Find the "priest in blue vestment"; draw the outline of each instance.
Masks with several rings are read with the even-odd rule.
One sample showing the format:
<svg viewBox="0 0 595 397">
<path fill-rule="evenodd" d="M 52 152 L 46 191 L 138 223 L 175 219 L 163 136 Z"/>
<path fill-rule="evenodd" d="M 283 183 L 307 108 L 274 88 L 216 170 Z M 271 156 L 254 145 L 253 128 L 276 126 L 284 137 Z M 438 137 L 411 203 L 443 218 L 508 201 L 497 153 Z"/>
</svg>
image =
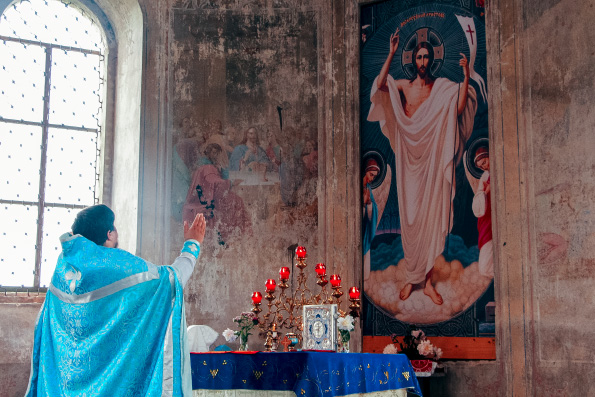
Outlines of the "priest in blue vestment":
<svg viewBox="0 0 595 397">
<path fill-rule="evenodd" d="M 26 396 L 191 396 L 191 383 L 189 353 L 186 348 L 186 328 L 183 295 L 183 287 L 191 276 L 205 234 L 206 222 L 202 214 L 198 214 L 191 225 L 184 223 L 184 244 L 179 256 L 171 266 L 157 266 L 118 248 L 118 234 L 114 225 L 115 215 L 105 204 L 84 208 L 77 216 L 72 226 L 72 232 L 61 236 L 62 250 L 36 325 L 30 380 Z"/>
</svg>

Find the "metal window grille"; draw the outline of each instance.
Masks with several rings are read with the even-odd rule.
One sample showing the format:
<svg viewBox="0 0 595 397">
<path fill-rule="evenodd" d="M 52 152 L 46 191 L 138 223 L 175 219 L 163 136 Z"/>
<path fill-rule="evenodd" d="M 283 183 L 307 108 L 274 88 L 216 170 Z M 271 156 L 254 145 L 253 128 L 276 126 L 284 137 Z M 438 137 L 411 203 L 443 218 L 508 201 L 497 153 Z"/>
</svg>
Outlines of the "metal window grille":
<svg viewBox="0 0 595 397">
<path fill-rule="evenodd" d="M 93 15 L 72 3 L 55 0 L 24 0 L 15 3 L 5 10 L 0 20 L 0 287 L 45 287 L 49 285 L 61 249 L 58 236 L 69 231 L 75 216 L 83 208 L 98 202 L 100 140 L 103 109 L 105 39 L 100 26 Z"/>
</svg>

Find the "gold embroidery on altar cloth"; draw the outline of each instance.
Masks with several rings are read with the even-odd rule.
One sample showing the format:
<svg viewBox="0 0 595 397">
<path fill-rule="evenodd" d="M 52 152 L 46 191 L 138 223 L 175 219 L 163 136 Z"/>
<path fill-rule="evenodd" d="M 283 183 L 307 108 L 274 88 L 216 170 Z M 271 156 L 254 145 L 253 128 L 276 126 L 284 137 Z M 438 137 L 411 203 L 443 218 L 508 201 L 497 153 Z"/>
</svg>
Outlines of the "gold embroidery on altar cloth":
<svg viewBox="0 0 595 397">
<path fill-rule="evenodd" d="M 407 381 L 409 380 L 410 376 L 409 372 L 404 372 L 402 373 L 404 377 L 405 377 Z"/>
<path fill-rule="evenodd" d="M 210 370 L 210 372 L 213 378 L 215 378 L 216 377 L 218 373 L 218 369 L 213 369 L 215 370 Z"/>
<path fill-rule="evenodd" d="M 254 370 L 253 372 L 255 377 L 258 381 L 263 374 L 263 371 L 256 371 Z"/>
</svg>

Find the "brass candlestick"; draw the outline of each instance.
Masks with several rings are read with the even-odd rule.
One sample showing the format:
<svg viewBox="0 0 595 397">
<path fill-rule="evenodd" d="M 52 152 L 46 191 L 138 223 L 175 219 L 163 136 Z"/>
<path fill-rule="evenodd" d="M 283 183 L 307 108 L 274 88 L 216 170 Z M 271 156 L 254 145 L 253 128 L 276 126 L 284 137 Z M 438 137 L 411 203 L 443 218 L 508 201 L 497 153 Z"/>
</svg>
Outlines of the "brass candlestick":
<svg viewBox="0 0 595 397">
<path fill-rule="evenodd" d="M 253 307 L 251 310 L 254 314 L 259 321 L 258 315 L 263 311 L 260 307 L 261 306 L 262 294 L 257 291 L 252 294 L 252 297 Z"/>
<path fill-rule="evenodd" d="M 304 270 L 307 266 L 305 248 L 299 246 L 296 250 L 297 261 L 295 265 L 299 270 L 297 277 L 297 287 L 291 296 L 286 295 L 286 289 L 290 286 L 286 283 L 289 281 L 289 268 L 281 267 L 280 274 L 280 284 L 281 292 L 279 296 L 273 303 L 274 311 L 271 315 L 271 319 L 277 324 L 279 330 L 285 328 L 285 329 L 302 331 L 302 321 L 301 310 L 302 306 L 312 303 L 312 294 L 307 285 L 307 276 Z M 273 322 L 270 322 L 265 327 L 271 327 Z"/>
<path fill-rule="evenodd" d="M 251 310 L 255 315 L 258 320 L 258 318 L 259 314 L 263 311 L 262 310 L 260 307 L 261 305 L 260 301 L 259 303 L 253 303 L 254 307 Z"/>
<path fill-rule="evenodd" d="M 361 307 L 359 300 L 360 299 L 355 299 L 351 298 L 349 299 L 351 303 L 349 306 L 350 311 L 350 315 L 355 318 L 359 317 L 360 313 Z"/>
<path fill-rule="evenodd" d="M 340 309 L 342 294 L 340 283 L 340 276 L 335 274 L 330 277 L 332 292 L 326 289 L 326 285 L 330 282 L 326 279 L 326 266 L 322 262 L 316 265 L 317 284 L 321 289 L 318 294 L 314 295 L 307 286 L 307 274 L 303 271 L 307 266 L 305 248 L 300 246 L 295 251 L 296 260 L 295 265 L 299 270 L 296 276 L 297 286 L 291 295 L 287 295 L 288 284 L 290 272 L 289 267 L 282 267 L 279 273 L 279 284 L 280 292 L 277 298 L 275 294 L 276 282 L 272 278 L 266 281 L 266 294 L 264 298 L 268 301 L 266 313 L 259 319 L 258 326 L 260 330 L 259 335 L 265 338 L 265 351 L 276 351 L 279 345 L 282 329 L 288 329 L 287 337 L 293 342 L 288 350 L 295 350 L 297 344 L 301 343 L 303 327 L 302 309 L 304 305 L 337 303 L 340 315 L 345 316 L 346 312 Z M 260 304 L 260 293 L 254 292 L 253 297 L 253 307 L 252 312 L 258 317 L 261 311 Z M 360 311 L 359 300 L 352 300 L 349 310 L 358 316 Z"/>
<path fill-rule="evenodd" d="M 266 289 L 266 294 L 264 298 L 268 301 L 267 306 L 267 311 L 263 318 L 259 319 L 258 326 L 261 330 L 258 335 L 265 336 L 266 340 L 265 345 L 265 350 L 270 352 L 271 345 L 269 339 L 270 324 L 274 322 L 274 313 L 273 309 L 275 297 L 274 294 L 275 284 L 274 280 L 270 279 L 265 283 Z M 253 312 L 255 312 L 255 309 L 259 309 L 258 305 L 254 304 Z"/>
<path fill-rule="evenodd" d="M 341 290 L 340 284 L 332 287 L 333 291 L 332 295 L 335 299 L 335 301 L 337 305 L 339 313 L 343 316 L 345 315 L 345 311 L 341 310 L 340 308 L 341 302 L 341 298 L 344 293 Z"/>
<path fill-rule="evenodd" d="M 349 306 L 350 312 L 350 313 L 354 318 L 359 317 L 361 309 L 360 298 L 360 291 L 358 287 L 354 286 L 349 289 L 349 299 L 351 303 Z"/>
<path fill-rule="evenodd" d="M 265 346 L 265 351 L 267 352 L 271 352 L 272 350 L 272 331 L 269 329 L 266 334 L 266 338 L 264 346 Z"/>
<path fill-rule="evenodd" d="M 315 296 L 314 299 L 316 303 L 328 304 L 332 303 L 332 299 L 329 294 L 325 287 L 328 283 L 328 280 L 326 278 L 326 267 L 324 263 L 317 264 L 315 269 L 318 277 L 317 284 L 322 288 L 318 295 Z"/>
<path fill-rule="evenodd" d="M 271 351 L 277 351 L 279 341 L 280 337 L 280 333 L 277 329 L 277 324 L 273 322 L 271 330 L 271 340 L 272 342 Z"/>
</svg>

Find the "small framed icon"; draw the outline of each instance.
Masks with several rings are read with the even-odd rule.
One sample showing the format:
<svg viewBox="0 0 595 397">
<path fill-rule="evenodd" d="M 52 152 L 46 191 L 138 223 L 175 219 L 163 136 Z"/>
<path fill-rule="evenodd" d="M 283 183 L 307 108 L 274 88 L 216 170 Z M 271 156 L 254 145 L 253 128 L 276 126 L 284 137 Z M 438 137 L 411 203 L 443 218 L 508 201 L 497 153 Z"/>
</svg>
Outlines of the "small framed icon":
<svg viewBox="0 0 595 397">
<path fill-rule="evenodd" d="M 303 306 L 303 337 L 302 350 L 311 350 L 336 351 L 337 343 L 337 326 L 336 322 L 337 316 L 337 304 L 327 304 L 325 305 L 307 305 Z"/>
</svg>

